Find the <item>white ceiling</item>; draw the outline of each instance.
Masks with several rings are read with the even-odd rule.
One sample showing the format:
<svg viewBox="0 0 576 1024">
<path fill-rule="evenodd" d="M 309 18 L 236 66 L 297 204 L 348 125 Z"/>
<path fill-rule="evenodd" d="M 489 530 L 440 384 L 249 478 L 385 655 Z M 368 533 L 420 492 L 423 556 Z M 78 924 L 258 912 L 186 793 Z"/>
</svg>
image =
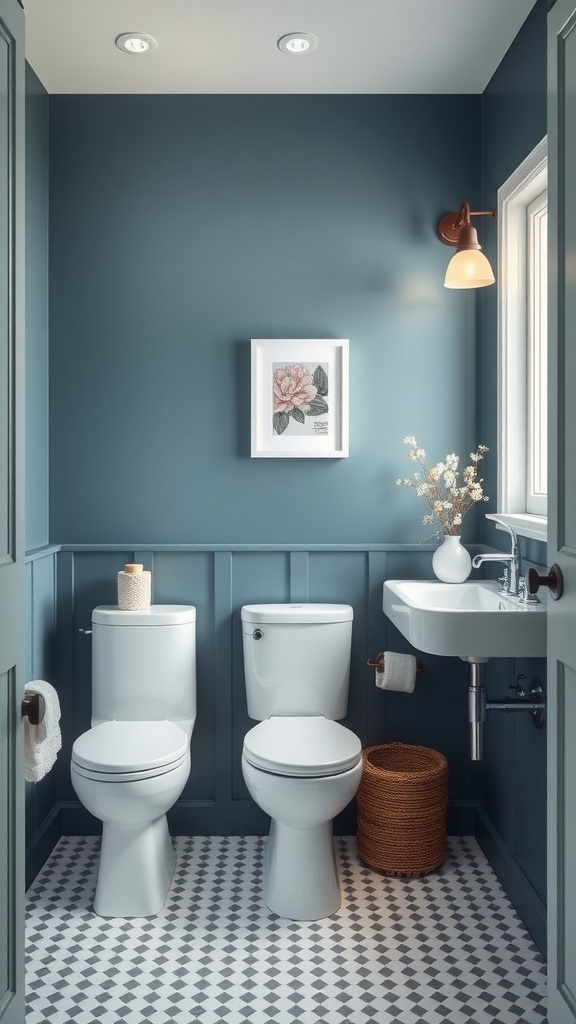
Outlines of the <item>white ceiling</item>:
<svg viewBox="0 0 576 1024">
<path fill-rule="evenodd" d="M 536 0 L 25 0 L 27 59 L 49 93 L 218 93 L 222 94 L 345 93 L 482 93 Z M 314 33 L 320 42 L 314 53 L 287 56 L 276 47 L 279 36 L 294 31 Z M 116 36 L 130 30 L 152 35 L 158 42 L 157 51 L 140 56 L 121 52 L 114 44 Z"/>
</svg>

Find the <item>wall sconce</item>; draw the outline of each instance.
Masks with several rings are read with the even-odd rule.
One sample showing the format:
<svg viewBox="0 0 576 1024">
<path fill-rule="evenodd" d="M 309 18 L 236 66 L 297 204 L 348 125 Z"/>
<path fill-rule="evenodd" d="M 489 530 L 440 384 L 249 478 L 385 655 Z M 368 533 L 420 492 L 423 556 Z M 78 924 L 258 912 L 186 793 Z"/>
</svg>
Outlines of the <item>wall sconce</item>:
<svg viewBox="0 0 576 1024">
<path fill-rule="evenodd" d="M 497 210 L 472 212 L 468 203 L 463 202 L 458 212 L 449 212 L 442 217 L 438 225 L 438 235 L 445 244 L 458 247 L 448 266 L 444 283 L 446 288 L 461 289 L 483 287 L 494 283 L 495 279 L 489 261 L 483 253 L 478 242 L 477 232 L 470 222 L 470 216 L 490 215 L 495 220 L 497 216 Z"/>
</svg>

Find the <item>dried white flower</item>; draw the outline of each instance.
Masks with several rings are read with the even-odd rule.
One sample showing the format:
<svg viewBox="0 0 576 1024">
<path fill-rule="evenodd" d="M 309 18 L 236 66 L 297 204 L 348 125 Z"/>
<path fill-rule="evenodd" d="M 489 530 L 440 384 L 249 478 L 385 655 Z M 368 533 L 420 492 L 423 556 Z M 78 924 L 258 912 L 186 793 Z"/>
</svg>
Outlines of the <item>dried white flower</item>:
<svg viewBox="0 0 576 1024">
<path fill-rule="evenodd" d="M 423 523 L 428 526 L 437 522 L 445 534 L 459 535 L 464 515 L 476 502 L 490 500 L 483 493 L 483 480 L 477 478 L 477 465 L 488 450 L 487 446 L 479 444 L 476 450 L 470 454 L 471 463 L 461 471 L 462 485 L 459 487 L 459 457 L 454 453 L 448 454 L 443 462 L 436 463 L 432 468 L 428 468 L 425 462 L 426 455 L 424 449 L 419 447 L 415 438 L 408 435 L 403 442 L 412 449 L 406 454 L 411 461 L 420 463 L 423 473 L 415 472 L 411 478 L 401 478 L 396 481 L 398 485 L 414 487 L 418 495 L 425 497 L 432 511 L 423 517 Z"/>
</svg>

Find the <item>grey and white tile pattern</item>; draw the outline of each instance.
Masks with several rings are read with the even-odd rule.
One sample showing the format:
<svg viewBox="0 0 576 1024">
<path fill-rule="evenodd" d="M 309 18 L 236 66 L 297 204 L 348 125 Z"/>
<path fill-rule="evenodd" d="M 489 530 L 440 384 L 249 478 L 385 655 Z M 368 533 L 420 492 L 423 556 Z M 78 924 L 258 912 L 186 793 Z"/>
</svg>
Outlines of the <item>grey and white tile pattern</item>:
<svg viewBox="0 0 576 1024">
<path fill-rule="evenodd" d="M 389 879 L 358 862 L 354 837 L 336 839 L 343 896 L 339 913 L 318 923 L 291 922 L 272 915 L 262 902 L 261 881 L 264 840 L 257 837 L 200 837 L 175 839 L 179 861 L 168 900 L 159 917 L 134 921 L 100 919 L 90 912 L 97 871 L 99 839 L 88 837 L 63 837 L 28 893 L 27 938 L 27 1024 L 228 1024 L 467 1024 L 546 1024 L 545 966 L 474 839 L 450 838 L 447 862 L 439 871 L 420 879 Z"/>
</svg>

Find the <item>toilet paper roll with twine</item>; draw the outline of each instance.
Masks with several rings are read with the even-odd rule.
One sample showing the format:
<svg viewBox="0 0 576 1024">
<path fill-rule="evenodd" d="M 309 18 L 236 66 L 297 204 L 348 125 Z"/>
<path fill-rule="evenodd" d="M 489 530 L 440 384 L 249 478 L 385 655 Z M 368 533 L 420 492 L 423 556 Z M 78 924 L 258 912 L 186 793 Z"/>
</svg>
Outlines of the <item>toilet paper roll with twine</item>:
<svg viewBox="0 0 576 1024">
<path fill-rule="evenodd" d="M 126 564 L 124 570 L 118 573 L 118 606 L 120 610 L 141 610 L 149 608 L 151 604 L 151 571 L 143 571 L 143 564 Z"/>
</svg>

